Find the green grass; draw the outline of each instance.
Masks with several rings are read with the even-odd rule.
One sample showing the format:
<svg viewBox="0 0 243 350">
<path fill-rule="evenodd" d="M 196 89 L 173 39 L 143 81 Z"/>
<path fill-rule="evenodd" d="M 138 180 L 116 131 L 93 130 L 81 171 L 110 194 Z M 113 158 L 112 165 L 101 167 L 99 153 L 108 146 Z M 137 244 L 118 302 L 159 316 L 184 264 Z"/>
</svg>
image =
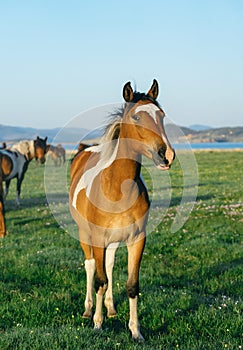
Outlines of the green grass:
<svg viewBox="0 0 243 350">
<path fill-rule="evenodd" d="M 20 208 L 15 208 L 15 180 L 11 185 L 11 189 L 6 205 L 6 218 L 9 235 L 0 242 L 1 252 L 1 260 L 0 349 L 38 350 L 79 349 L 198 349 L 243 349 L 242 294 L 243 279 L 242 274 L 243 261 L 242 257 L 243 197 L 243 152 L 195 152 L 199 176 L 197 201 L 186 223 L 174 234 L 170 228 L 176 215 L 182 194 L 182 172 L 177 160 L 170 171 L 172 188 L 170 208 L 166 210 L 163 220 L 148 237 L 140 272 L 139 316 L 142 333 L 146 340 L 144 344 L 137 344 L 132 341 L 128 328 L 129 311 L 125 288 L 127 273 L 126 267 L 127 256 L 125 247 L 118 249 L 114 274 L 114 297 L 118 315 L 116 319 L 104 319 L 103 330 L 100 334 L 92 331 L 92 321 L 82 318 L 85 289 L 85 276 L 83 256 L 79 242 L 63 231 L 53 217 L 46 200 L 43 179 L 44 167 L 31 163 L 22 187 L 22 199 Z M 166 191 L 163 185 L 163 176 L 158 173 L 161 178 L 161 190 Z M 151 183 L 148 173 L 144 171 L 144 177 Z M 155 214 L 161 209 L 157 207 Z"/>
</svg>

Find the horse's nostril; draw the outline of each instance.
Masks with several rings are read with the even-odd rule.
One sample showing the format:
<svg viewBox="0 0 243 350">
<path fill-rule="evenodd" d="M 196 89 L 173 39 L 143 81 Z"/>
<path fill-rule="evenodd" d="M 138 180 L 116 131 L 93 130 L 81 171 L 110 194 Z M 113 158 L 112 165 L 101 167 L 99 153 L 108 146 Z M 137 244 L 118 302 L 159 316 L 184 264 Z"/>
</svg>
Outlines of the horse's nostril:
<svg viewBox="0 0 243 350">
<path fill-rule="evenodd" d="M 169 164 L 169 162 L 166 158 L 165 155 L 167 148 L 166 146 L 163 146 L 159 149 L 158 154 L 160 157 L 161 158 L 162 158 L 164 164 L 167 165 Z"/>
<path fill-rule="evenodd" d="M 161 158 L 165 158 L 166 146 L 162 146 L 159 150 L 158 153 Z"/>
<path fill-rule="evenodd" d="M 167 165 L 169 164 L 169 162 L 164 156 L 164 164 Z"/>
</svg>

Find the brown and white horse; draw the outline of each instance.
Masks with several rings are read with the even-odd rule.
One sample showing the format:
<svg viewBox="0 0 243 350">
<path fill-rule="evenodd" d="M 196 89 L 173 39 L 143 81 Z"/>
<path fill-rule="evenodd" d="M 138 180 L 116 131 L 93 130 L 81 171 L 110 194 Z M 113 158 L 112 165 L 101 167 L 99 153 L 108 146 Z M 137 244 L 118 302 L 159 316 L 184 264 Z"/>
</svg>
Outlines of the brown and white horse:
<svg viewBox="0 0 243 350">
<path fill-rule="evenodd" d="M 140 176 L 142 154 L 151 159 L 159 170 L 168 170 L 171 166 L 175 155 L 164 131 L 163 121 L 165 114 L 157 101 L 158 91 L 158 84 L 155 79 L 147 94 L 133 91 L 129 81 L 123 88 L 123 96 L 126 102 L 122 114 L 107 129 L 100 145 L 87 148 L 73 159 L 71 170 L 70 205 L 70 211 L 79 228 L 80 243 L 85 256 L 85 265 L 87 280 L 87 287 L 84 317 L 91 317 L 93 304 L 93 280 L 96 294 L 96 308 L 93 318 L 95 329 L 101 329 L 103 320 L 102 311 L 103 298 L 104 294 L 108 318 L 117 314 L 114 307 L 112 291 L 112 273 L 116 249 L 122 241 L 126 244 L 128 251 L 128 279 L 126 285 L 130 308 L 129 328 L 133 338 L 142 341 L 137 313 L 137 302 L 139 291 L 139 271 L 146 238 L 146 226 L 150 202 L 145 185 Z"/>
<path fill-rule="evenodd" d="M 23 140 L 7 149 L 0 150 L 1 154 L 1 165 L 3 181 L 5 181 L 6 185 L 5 190 L 5 197 L 7 196 L 9 189 L 10 183 L 13 178 L 17 178 L 17 191 L 16 202 L 18 206 L 19 204 L 20 195 L 21 189 L 21 185 L 28 167 L 30 161 L 35 158 L 38 161 L 43 164 L 45 161 L 45 155 L 48 150 L 47 143 L 46 145 L 47 137 L 43 139 L 38 136 L 35 140 Z"/>
</svg>

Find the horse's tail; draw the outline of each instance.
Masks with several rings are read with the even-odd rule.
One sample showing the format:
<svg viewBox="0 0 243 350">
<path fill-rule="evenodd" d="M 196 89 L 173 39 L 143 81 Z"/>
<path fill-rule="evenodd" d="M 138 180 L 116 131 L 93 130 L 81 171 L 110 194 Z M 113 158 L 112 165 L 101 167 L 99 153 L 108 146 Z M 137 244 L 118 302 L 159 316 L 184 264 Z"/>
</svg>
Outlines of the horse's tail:
<svg viewBox="0 0 243 350">
<path fill-rule="evenodd" d="M 6 233 L 5 222 L 4 201 L 3 196 L 3 179 L 2 162 L 2 155 L 0 151 L 0 237 L 4 237 Z"/>
</svg>

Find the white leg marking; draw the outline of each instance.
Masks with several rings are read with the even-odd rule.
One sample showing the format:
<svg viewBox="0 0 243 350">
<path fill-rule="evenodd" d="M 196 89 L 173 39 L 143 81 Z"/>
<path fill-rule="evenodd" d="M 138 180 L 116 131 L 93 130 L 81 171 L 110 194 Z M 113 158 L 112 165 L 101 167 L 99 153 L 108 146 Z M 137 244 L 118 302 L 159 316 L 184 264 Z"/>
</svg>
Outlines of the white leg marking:
<svg viewBox="0 0 243 350">
<path fill-rule="evenodd" d="M 114 306 L 113 297 L 112 287 L 113 285 L 113 280 L 112 275 L 115 258 L 115 252 L 119 245 L 119 243 L 114 243 L 116 244 L 111 244 L 106 250 L 106 260 L 105 264 L 106 268 L 106 272 L 108 280 L 108 287 L 105 296 L 105 302 L 104 302 L 107 309 L 107 316 L 109 317 L 113 317 L 117 315 L 117 313 Z"/>
<path fill-rule="evenodd" d="M 9 191 L 7 187 L 5 185 L 4 192 L 4 198 L 5 200 L 7 196 Z"/>
<path fill-rule="evenodd" d="M 83 315 L 83 317 L 91 318 L 92 314 L 93 300 L 93 282 L 95 270 L 95 260 L 93 259 L 89 259 L 91 260 L 85 260 L 86 280 L 86 292 L 85 307 L 85 311 Z"/>
<path fill-rule="evenodd" d="M 94 324 L 94 330 L 100 330 L 102 329 L 103 317 L 102 313 L 103 299 L 103 291 L 102 293 L 100 289 L 97 294 L 96 292 L 96 310 L 93 318 Z"/>
<path fill-rule="evenodd" d="M 19 206 L 20 204 L 20 197 L 17 191 L 16 196 L 16 205 Z"/>
<path fill-rule="evenodd" d="M 132 337 L 137 340 L 142 342 L 144 339 L 140 332 L 140 328 L 138 320 L 137 307 L 137 296 L 134 298 L 129 298 L 130 314 L 129 324 L 129 328 L 132 334 Z"/>
</svg>

